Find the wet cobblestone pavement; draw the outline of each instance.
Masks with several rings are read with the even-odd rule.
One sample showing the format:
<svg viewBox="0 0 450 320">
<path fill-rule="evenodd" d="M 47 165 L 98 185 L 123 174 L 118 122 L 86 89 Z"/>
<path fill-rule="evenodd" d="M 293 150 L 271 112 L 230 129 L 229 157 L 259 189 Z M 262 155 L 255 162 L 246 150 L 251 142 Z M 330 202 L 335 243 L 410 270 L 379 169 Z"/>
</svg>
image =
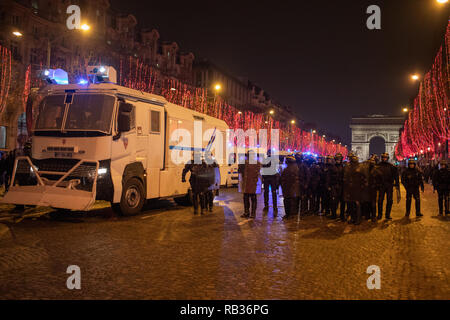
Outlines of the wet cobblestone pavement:
<svg viewBox="0 0 450 320">
<path fill-rule="evenodd" d="M 193 216 L 190 208 L 179 207 L 168 201 L 157 202 L 155 207 L 134 218 L 117 218 L 112 215 L 110 209 L 100 209 L 81 216 L 74 213 L 56 220 L 45 217 L 34 220 L 25 220 L 16 224 L 0 225 L 0 299 L 450 299 L 450 255 L 449 218 L 438 218 L 436 197 L 429 186 L 422 198 L 424 218 L 405 220 L 404 193 L 401 205 L 394 205 L 392 222 L 364 222 L 359 227 L 317 216 L 308 216 L 295 220 L 281 221 L 284 212 L 281 206 L 279 217 L 273 218 L 272 208 L 267 215 L 263 215 L 261 197 L 257 217 L 254 221 L 241 219 L 242 210 L 241 195 L 234 189 L 223 190 L 214 212 L 201 216 Z M 71 291 L 66 288 L 66 268 L 72 264 L 81 267 L 81 291 Z M 381 290 L 368 290 L 366 269 L 373 264 L 381 267 Z M 3 205 L 0 209 L 3 213 L 12 208 Z"/>
</svg>

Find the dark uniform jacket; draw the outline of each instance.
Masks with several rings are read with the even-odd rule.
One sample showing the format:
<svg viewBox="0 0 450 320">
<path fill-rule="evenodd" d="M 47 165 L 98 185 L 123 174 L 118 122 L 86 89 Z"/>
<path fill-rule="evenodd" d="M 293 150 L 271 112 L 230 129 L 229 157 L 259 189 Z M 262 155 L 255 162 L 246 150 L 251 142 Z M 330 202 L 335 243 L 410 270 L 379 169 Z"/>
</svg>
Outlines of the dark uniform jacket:
<svg viewBox="0 0 450 320">
<path fill-rule="evenodd" d="M 317 189 L 319 186 L 320 180 L 320 176 L 321 170 L 319 165 L 315 163 L 314 163 L 310 166 L 309 171 L 309 178 L 310 176 L 309 183 L 309 188 L 311 188 L 313 190 L 317 190 Z"/>
<path fill-rule="evenodd" d="M 299 169 L 296 163 L 289 163 L 287 168 L 282 171 L 281 176 L 281 185 L 284 198 L 295 198 L 300 196 L 300 186 L 299 173 Z"/>
<path fill-rule="evenodd" d="M 300 189 L 302 192 L 306 191 L 309 185 L 309 180 L 310 180 L 308 167 L 307 167 L 305 163 L 301 162 L 297 162 L 297 164 L 299 171 L 299 185 Z"/>
<path fill-rule="evenodd" d="M 450 191 L 450 170 L 447 168 L 443 169 L 437 170 L 434 173 L 432 180 L 434 189 L 438 191 L 439 192 L 446 192 Z"/>
<path fill-rule="evenodd" d="M 352 163 L 344 168 L 344 197 L 345 201 L 352 202 L 362 202 L 362 191 L 364 187 L 365 183 L 364 171 L 362 167 L 361 169 L 359 163 Z"/>
<path fill-rule="evenodd" d="M 397 167 L 387 162 L 382 162 L 378 164 L 377 169 L 380 175 L 380 183 L 379 187 L 382 188 L 389 188 L 393 186 L 395 187 L 399 187 L 399 175 Z"/>
<path fill-rule="evenodd" d="M 423 177 L 421 171 L 416 168 L 412 169 L 413 168 L 408 168 L 403 172 L 402 177 L 402 183 L 407 191 L 412 192 L 416 191 L 420 188 L 419 187 L 423 189 L 424 188 Z"/>
</svg>

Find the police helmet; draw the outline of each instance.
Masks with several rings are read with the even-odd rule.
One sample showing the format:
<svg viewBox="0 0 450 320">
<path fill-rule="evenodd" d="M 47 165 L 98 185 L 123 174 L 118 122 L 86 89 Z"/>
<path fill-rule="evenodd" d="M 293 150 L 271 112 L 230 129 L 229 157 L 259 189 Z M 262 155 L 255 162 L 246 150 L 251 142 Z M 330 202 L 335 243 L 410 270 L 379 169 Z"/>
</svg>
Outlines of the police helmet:
<svg viewBox="0 0 450 320">
<path fill-rule="evenodd" d="M 286 159 L 286 163 L 296 163 L 296 158 L 294 156 L 290 155 L 291 156 L 287 156 Z"/>
</svg>

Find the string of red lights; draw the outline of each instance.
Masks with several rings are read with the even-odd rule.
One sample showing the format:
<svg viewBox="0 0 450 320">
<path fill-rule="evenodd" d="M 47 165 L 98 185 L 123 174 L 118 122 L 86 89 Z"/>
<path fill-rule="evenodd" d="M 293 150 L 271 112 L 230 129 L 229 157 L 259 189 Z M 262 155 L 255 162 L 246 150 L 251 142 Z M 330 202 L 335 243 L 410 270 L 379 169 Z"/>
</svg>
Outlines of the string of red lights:
<svg viewBox="0 0 450 320">
<path fill-rule="evenodd" d="M 448 144 L 450 137 L 449 98 L 449 86 L 450 76 L 449 72 L 450 62 L 450 21 L 446 31 L 445 40 L 438 53 L 431 69 L 424 77 L 419 87 L 419 92 L 414 101 L 414 107 L 405 123 L 404 129 L 401 135 L 400 141 L 396 148 L 396 155 L 398 160 L 403 160 L 412 157 L 422 156 L 428 154 L 432 159 L 436 156 L 441 157 L 447 152 Z"/>
</svg>

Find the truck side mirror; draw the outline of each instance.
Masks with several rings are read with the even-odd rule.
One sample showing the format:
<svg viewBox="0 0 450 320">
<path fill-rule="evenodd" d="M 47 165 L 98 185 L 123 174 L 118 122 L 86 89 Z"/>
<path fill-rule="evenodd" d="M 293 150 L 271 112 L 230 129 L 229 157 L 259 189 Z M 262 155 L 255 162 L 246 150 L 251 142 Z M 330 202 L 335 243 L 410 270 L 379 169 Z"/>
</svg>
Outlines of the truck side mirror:
<svg viewBox="0 0 450 320">
<path fill-rule="evenodd" d="M 134 106 L 131 104 L 123 102 L 121 102 L 119 106 L 118 123 L 118 129 L 119 133 L 128 132 L 130 131 L 131 127 L 131 113 L 133 109 Z"/>
</svg>

